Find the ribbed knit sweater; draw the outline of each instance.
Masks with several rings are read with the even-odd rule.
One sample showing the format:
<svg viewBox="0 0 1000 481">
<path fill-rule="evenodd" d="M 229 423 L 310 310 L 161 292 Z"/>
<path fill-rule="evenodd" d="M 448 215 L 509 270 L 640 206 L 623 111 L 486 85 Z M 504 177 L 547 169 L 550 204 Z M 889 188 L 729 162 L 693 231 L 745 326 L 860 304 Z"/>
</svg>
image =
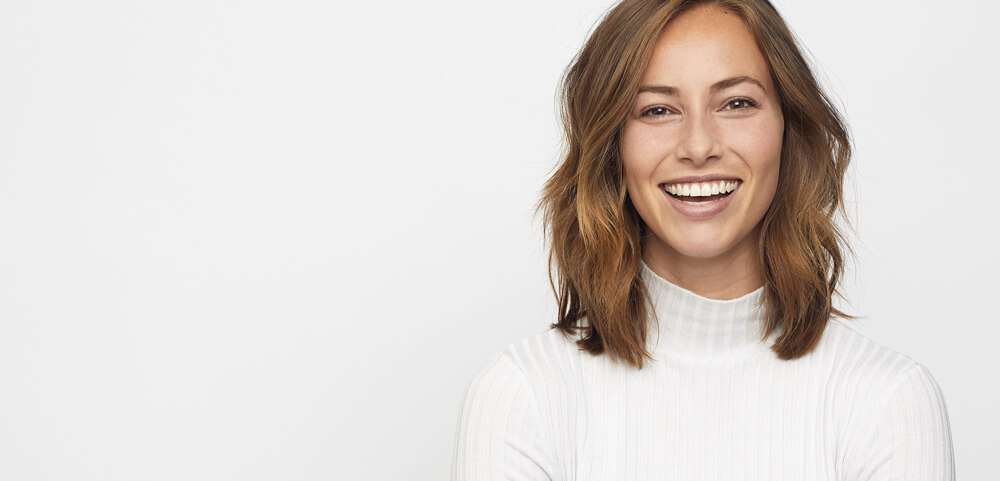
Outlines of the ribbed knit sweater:
<svg viewBox="0 0 1000 481">
<path fill-rule="evenodd" d="M 452 466 L 452 481 L 520 480 L 581 481 L 709 480 L 802 481 L 821 480 L 934 481 L 953 480 L 955 471 L 949 418 L 942 392 L 927 368 L 908 357 L 873 341 L 835 317 L 830 320 L 816 349 L 796 360 L 782 361 L 769 349 L 780 330 L 762 342 L 763 310 L 758 305 L 764 288 L 733 300 L 713 300 L 694 294 L 659 277 L 644 262 L 640 267 L 659 320 L 659 330 L 649 336 L 654 361 L 639 369 L 585 352 L 558 330 L 548 330 L 514 343 L 495 355 L 472 379 L 462 398 Z"/>
</svg>

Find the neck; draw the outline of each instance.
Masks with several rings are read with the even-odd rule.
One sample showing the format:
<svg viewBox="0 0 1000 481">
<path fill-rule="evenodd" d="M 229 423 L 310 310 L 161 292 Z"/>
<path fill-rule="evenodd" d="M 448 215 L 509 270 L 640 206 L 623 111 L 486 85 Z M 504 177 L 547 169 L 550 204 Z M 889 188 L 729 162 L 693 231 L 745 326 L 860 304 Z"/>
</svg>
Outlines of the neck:
<svg viewBox="0 0 1000 481">
<path fill-rule="evenodd" d="M 643 260 L 650 269 L 660 277 L 684 289 L 709 299 L 722 300 L 735 299 L 754 291 L 764 284 L 757 263 L 756 235 L 751 234 L 742 242 L 725 253 L 708 258 L 692 257 L 681 254 L 654 236 L 646 237 L 643 247 Z"/>
<path fill-rule="evenodd" d="M 656 321 L 651 327 L 648 346 L 657 358 L 668 357 L 690 359 L 731 359 L 755 352 L 765 352 L 781 330 L 776 331 L 769 340 L 762 339 L 764 327 L 763 287 L 736 298 L 725 300 L 710 299 L 676 285 L 656 274 L 646 262 L 641 261 L 640 275 L 649 293 Z"/>
</svg>

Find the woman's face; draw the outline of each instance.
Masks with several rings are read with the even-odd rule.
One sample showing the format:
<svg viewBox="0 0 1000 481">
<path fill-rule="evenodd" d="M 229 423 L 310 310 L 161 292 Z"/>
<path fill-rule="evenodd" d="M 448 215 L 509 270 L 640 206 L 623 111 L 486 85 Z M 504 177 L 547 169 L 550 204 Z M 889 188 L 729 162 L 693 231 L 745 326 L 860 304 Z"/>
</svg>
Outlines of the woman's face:
<svg viewBox="0 0 1000 481">
<path fill-rule="evenodd" d="M 734 258 L 736 252 L 755 252 L 757 238 L 752 235 L 773 199 L 777 183 L 784 122 L 768 66 L 749 31 L 737 15 L 714 6 L 691 9 L 669 22 L 658 39 L 648 67 L 642 76 L 640 90 L 622 130 L 620 149 L 630 200 L 653 234 L 644 240 L 644 252 L 659 259 L 698 258 L 702 260 Z"/>
</svg>

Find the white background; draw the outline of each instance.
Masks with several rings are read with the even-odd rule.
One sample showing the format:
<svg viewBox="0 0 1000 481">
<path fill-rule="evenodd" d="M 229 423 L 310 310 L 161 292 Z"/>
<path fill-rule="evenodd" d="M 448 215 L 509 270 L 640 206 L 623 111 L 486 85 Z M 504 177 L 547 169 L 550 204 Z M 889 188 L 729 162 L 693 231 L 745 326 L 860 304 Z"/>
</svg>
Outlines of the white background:
<svg viewBox="0 0 1000 481">
<path fill-rule="evenodd" d="M 531 216 L 539 190 L 557 160 L 559 136 L 555 104 L 559 76 L 609 2 L 329 1 L 7 1 L 0 4 L 0 480 L 439 480 L 448 477 L 461 394 L 473 375 L 498 349 L 545 329 L 557 311 L 548 284 L 540 223 Z M 959 479 L 980 479 L 997 471 L 998 415 L 997 209 L 1000 48 L 997 2 L 813 1 L 777 0 L 776 4 L 820 67 L 817 72 L 844 110 L 857 146 L 849 187 L 857 253 L 844 285 L 849 311 L 867 316 L 858 324 L 868 335 L 928 366 L 942 388 L 950 411 Z"/>
</svg>

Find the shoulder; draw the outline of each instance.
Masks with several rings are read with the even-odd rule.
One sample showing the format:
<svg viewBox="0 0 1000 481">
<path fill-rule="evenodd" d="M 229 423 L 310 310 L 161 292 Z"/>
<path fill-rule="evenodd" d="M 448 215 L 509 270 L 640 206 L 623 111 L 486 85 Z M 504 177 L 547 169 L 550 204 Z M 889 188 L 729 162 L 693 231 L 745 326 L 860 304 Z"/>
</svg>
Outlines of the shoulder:
<svg viewBox="0 0 1000 481">
<path fill-rule="evenodd" d="M 480 395 L 494 398 L 512 395 L 516 393 L 530 400 L 551 430 L 570 429 L 576 408 L 585 391 L 586 373 L 606 362 L 603 356 L 595 356 L 582 350 L 577 346 L 573 337 L 564 335 L 563 331 L 556 329 L 547 329 L 512 343 L 493 355 L 479 371 L 469 388 L 470 391 L 479 391 Z"/>
<path fill-rule="evenodd" d="M 522 384 L 536 384 L 539 380 L 543 381 L 547 378 L 557 377 L 564 369 L 568 359 L 566 350 L 571 341 L 565 338 L 559 330 L 549 329 L 511 343 L 495 353 L 482 365 L 474 376 L 472 384 L 476 385 L 487 383 L 494 384 L 507 381 L 511 378 Z"/>
<path fill-rule="evenodd" d="M 468 455 L 466 451 L 494 445 L 513 446 L 513 451 L 497 458 L 494 464 L 501 465 L 509 462 L 510 458 L 531 457 L 529 465 L 541 468 L 553 479 L 557 478 L 556 460 L 565 455 L 570 446 L 556 441 L 575 438 L 580 427 L 577 423 L 582 390 L 581 361 L 590 354 L 579 350 L 574 341 L 557 329 L 548 329 L 512 343 L 496 353 L 479 369 L 466 389 L 461 408 L 455 470 L 462 472 L 469 470 L 477 458 L 491 458 L 486 455 Z"/>
<path fill-rule="evenodd" d="M 830 355 L 836 362 L 830 378 L 837 380 L 838 390 L 852 398 L 853 402 L 846 402 L 847 428 L 845 466 L 853 479 L 954 479 L 954 467 L 949 418 L 944 396 L 936 380 L 927 367 L 906 355 L 872 340 L 846 321 L 837 319 L 829 323 L 820 355 Z"/>
<path fill-rule="evenodd" d="M 577 338 L 566 334 L 558 329 L 549 328 L 511 343 L 493 356 L 491 363 L 508 363 L 519 372 L 527 386 L 534 390 L 538 396 L 551 397 L 559 391 L 566 391 L 578 376 L 583 366 L 592 355 L 581 350 L 575 342 Z"/>
<path fill-rule="evenodd" d="M 829 342 L 825 347 L 838 361 L 839 367 L 854 376 L 872 381 L 875 388 L 870 392 L 883 404 L 895 397 L 899 396 L 901 390 L 922 388 L 922 394 L 934 394 L 940 392 L 936 382 L 930 370 L 923 364 L 909 356 L 870 338 L 849 322 L 839 319 L 833 319 L 829 324 L 823 340 L 829 335 Z"/>
<path fill-rule="evenodd" d="M 947 424 L 947 411 L 942 392 L 936 380 L 929 369 L 921 363 L 907 355 L 871 339 L 848 321 L 833 319 L 829 324 L 816 354 L 823 364 L 829 363 L 829 381 L 839 393 L 847 397 L 846 404 L 850 405 L 848 423 L 852 438 L 864 437 L 866 430 L 878 426 L 885 430 L 886 417 L 898 416 L 902 409 L 939 427 Z M 912 418 L 911 424 L 918 425 L 918 420 Z"/>
<path fill-rule="evenodd" d="M 824 390 L 836 399 L 843 408 L 839 416 L 844 423 L 844 429 L 848 431 L 855 430 L 867 423 L 893 394 L 901 383 L 912 381 L 915 376 L 930 375 L 926 368 L 910 356 L 874 340 L 862 332 L 853 322 L 834 318 L 828 324 L 816 349 L 808 355 L 810 363 L 822 372 Z"/>
<path fill-rule="evenodd" d="M 861 331 L 852 322 L 834 317 L 828 324 L 819 345 L 816 350 L 815 356 L 830 362 L 835 372 L 867 385 L 874 389 L 883 388 L 905 376 L 909 372 L 916 369 L 924 369 L 916 360 L 905 354 L 872 339 Z"/>
<path fill-rule="evenodd" d="M 552 442 L 554 422 L 548 413 L 543 413 L 544 398 L 539 398 L 538 385 L 531 381 L 522 353 L 515 349 L 516 343 L 496 353 L 480 368 L 466 388 L 461 404 L 452 469 L 452 479 L 510 479 L 514 476 L 527 476 L 533 479 L 556 479 L 560 477 L 557 459 L 561 449 Z"/>
</svg>

